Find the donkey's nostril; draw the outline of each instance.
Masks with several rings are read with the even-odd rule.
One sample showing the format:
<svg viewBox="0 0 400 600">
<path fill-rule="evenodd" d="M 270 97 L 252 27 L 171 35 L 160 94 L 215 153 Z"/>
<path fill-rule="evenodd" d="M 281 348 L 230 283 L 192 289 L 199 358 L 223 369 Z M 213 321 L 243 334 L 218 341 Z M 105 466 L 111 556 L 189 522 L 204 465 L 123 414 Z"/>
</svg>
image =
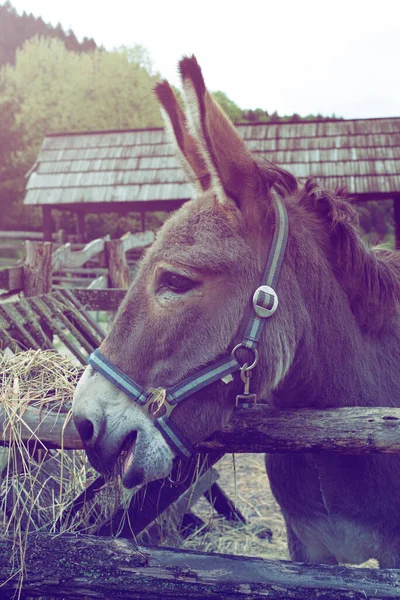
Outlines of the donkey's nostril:
<svg viewBox="0 0 400 600">
<path fill-rule="evenodd" d="M 90 441 L 93 436 L 94 431 L 94 427 L 93 424 L 90 420 L 86 419 L 79 422 L 78 422 L 76 426 L 81 437 L 84 442 L 86 442 Z"/>
</svg>

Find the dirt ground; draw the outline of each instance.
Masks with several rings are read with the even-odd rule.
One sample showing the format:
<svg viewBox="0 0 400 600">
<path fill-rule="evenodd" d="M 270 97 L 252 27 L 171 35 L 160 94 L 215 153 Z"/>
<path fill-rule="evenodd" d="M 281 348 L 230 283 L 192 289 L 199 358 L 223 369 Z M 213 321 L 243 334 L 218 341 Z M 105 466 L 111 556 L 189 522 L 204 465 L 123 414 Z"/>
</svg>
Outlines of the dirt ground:
<svg viewBox="0 0 400 600">
<path fill-rule="evenodd" d="M 284 521 L 279 508 L 271 493 L 264 465 L 264 456 L 260 454 L 225 455 L 217 467 L 220 477 L 218 483 L 241 512 L 246 519 L 246 524 L 233 524 L 218 516 L 206 500 L 202 499 L 196 504 L 193 511 L 205 521 L 206 527 L 182 542 L 182 547 L 199 550 L 278 559 L 289 559 Z"/>
</svg>

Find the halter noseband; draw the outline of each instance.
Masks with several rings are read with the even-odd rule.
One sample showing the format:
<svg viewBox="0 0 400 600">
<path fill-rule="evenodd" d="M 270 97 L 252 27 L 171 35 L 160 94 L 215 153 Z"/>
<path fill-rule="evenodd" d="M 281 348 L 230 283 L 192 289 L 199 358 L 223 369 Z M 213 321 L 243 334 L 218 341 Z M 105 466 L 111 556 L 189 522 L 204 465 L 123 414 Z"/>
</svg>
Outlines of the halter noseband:
<svg viewBox="0 0 400 600">
<path fill-rule="evenodd" d="M 253 294 L 253 311 L 248 322 L 242 342 L 236 345 L 230 354 L 204 368 L 199 370 L 168 389 L 152 388 L 145 390 L 113 364 L 96 349 L 89 357 L 88 361 L 91 366 L 148 413 L 153 405 L 161 400 L 166 410 L 164 415 L 154 420 L 154 424 L 174 452 L 186 459 L 196 452 L 194 448 L 178 429 L 170 416 L 177 404 L 201 389 L 219 380 L 226 378 L 236 371 L 240 371 L 245 393 L 236 397 L 236 405 L 245 408 L 251 406 L 250 399 L 255 403 L 256 396 L 249 393 L 249 376 L 252 369 L 256 366 L 258 358 L 257 348 L 266 318 L 274 314 L 278 305 L 278 299 L 275 289 L 287 245 L 288 233 L 288 219 L 285 206 L 277 196 L 273 195 L 276 219 L 273 240 L 261 284 Z M 236 353 L 241 347 L 254 352 L 254 361 L 252 365 L 241 365 L 236 358 Z"/>
</svg>

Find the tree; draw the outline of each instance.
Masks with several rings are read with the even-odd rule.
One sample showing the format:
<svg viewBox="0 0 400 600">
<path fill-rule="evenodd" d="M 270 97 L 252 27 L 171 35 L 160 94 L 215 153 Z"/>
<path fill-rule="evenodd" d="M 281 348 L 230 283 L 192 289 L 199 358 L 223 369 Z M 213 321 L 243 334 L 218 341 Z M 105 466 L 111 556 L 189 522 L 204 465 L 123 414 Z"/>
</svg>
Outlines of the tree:
<svg viewBox="0 0 400 600">
<path fill-rule="evenodd" d="M 15 66 L 5 66 L 3 73 L 5 94 L 19 105 L 17 121 L 24 125 L 27 161 L 33 161 L 44 136 L 52 132 L 116 129 L 157 126 L 162 125 L 157 102 L 152 91 L 156 77 L 149 72 L 148 60 L 142 48 L 125 48 L 111 52 L 97 50 L 87 54 L 68 51 L 60 40 L 49 38 L 33 38 L 25 43 L 22 49 L 17 51 Z"/>
<path fill-rule="evenodd" d="M 238 122 L 242 120 L 243 116 L 243 112 L 224 92 L 220 91 L 216 91 L 211 94 L 214 99 L 221 107 L 233 122 Z"/>
<path fill-rule="evenodd" d="M 97 49 L 90 53 L 80 53 L 68 51 L 61 40 L 54 38 L 36 38 L 29 39 L 17 52 L 15 64 L 5 66 L 0 72 L 2 97 L 8 106 L 15 106 L 13 117 L 15 126 L 21 133 L 24 149 L 14 156 L 15 167 L 19 169 L 18 173 L 26 173 L 34 162 L 44 136 L 52 132 L 67 132 L 89 130 L 123 129 L 158 126 L 162 125 L 158 104 L 152 90 L 158 76 L 152 73 L 152 66 L 148 54 L 142 47 L 124 48 L 110 52 Z M 8 188 L 7 197 L 21 205 L 25 181 L 21 178 L 13 180 L 12 191 Z M 4 123 L 4 132 L 11 136 L 11 124 Z"/>
<path fill-rule="evenodd" d="M 45 23 L 41 17 L 36 17 L 25 12 L 20 16 L 9 1 L 0 6 L 0 67 L 5 64 L 14 64 L 16 51 L 20 47 L 29 39 L 38 35 L 46 37 L 57 37 L 66 43 L 68 49 L 79 52 L 92 51 L 97 47 L 93 39 L 84 38 L 83 42 L 79 43 L 75 35 L 71 30 L 65 32 L 60 23 L 55 28 L 50 24 Z"/>
</svg>

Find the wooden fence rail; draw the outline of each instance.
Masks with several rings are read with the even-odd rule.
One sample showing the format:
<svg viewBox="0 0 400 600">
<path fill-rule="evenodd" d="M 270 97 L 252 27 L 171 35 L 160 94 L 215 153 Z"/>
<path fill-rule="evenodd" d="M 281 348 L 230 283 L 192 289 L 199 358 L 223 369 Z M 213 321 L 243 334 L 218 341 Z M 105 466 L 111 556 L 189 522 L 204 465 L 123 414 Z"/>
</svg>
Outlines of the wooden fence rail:
<svg viewBox="0 0 400 600">
<path fill-rule="evenodd" d="M 232 418 L 226 427 L 198 445 L 199 453 L 209 453 L 317 452 L 333 452 L 345 454 L 400 453 L 400 408 L 356 408 L 350 407 L 323 410 L 303 409 L 279 410 L 261 405 L 253 409 L 235 411 Z M 0 408 L 0 443 L 9 442 L 11 433 L 7 427 L 6 411 L 12 410 L 17 420 L 13 419 L 13 428 L 19 423 L 19 436 L 26 440 L 39 439 L 43 445 L 54 448 L 75 449 L 83 448 L 80 437 L 69 415 L 36 409 L 31 407 L 20 409 L 12 407 L 12 403 L 8 401 L 8 408 Z"/>
<path fill-rule="evenodd" d="M 100 599 L 129 600 L 207 600 L 259 600 L 267 598 L 271 600 L 343 600 L 348 598 L 354 600 L 400 598 L 400 569 L 377 570 L 350 568 L 339 566 L 307 565 L 273 560 L 163 548 L 138 547 L 133 541 L 69 534 L 58 536 L 36 533 L 28 535 L 23 564 L 23 597 L 43 595 L 67 599 L 95 598 Z M 3 536 L 0 540 L 0 562 L 1 598 L 11 599 L 19 588 L 18 569 L 20 558 L 11 539 Z"/>
</svg>

